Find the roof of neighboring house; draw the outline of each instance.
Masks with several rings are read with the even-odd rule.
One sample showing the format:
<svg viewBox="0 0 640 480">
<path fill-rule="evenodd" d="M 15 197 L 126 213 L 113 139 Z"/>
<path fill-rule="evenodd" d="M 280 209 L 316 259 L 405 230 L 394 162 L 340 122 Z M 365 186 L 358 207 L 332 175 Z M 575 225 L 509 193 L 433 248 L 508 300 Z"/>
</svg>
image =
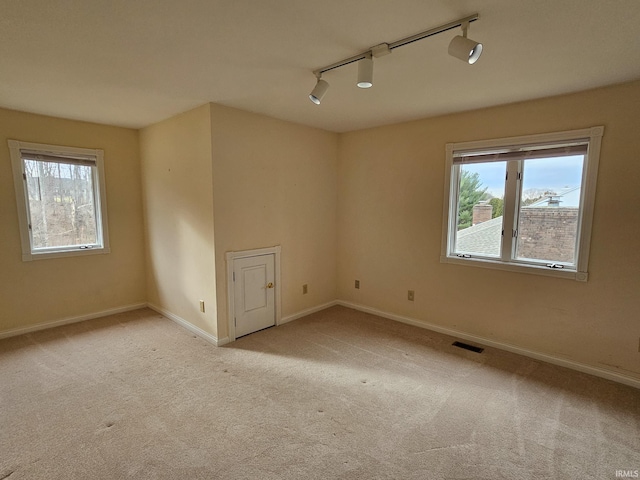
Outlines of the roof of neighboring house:
<svg viewBox="0 0 640 480">
<path fill-rule="evenodd" d="M 503 217 L 499 216 L 490 220 L 472 226 L 457 232 L 456 253 L 479 254 L 499 256 L 501 245 L 502 223 Z M 554 195 L 547 195 L 542 199 L 530 205 L 522 207 L 523 209 L 536 208 L 578 208 L 580 199 L 581 186 L 567 188 Z M 549 205 L 550 197 L 558 200 L 560 204 Z"/>
<path fill-rule="evenodd" d="M 459 253 L 471 253 L 475 254 L 500 255 L 501 238 L 502 230 L 502 215 L 485 222 L 478 224 L 457 232 L 457 247 L 456 251 Z"/>
<path fill-rule="evenodd" d="M 540 207 L 550 207 L 555 208 L 559 206 L 562 207 L 579 207 L 581 189 L 580 185 L 575 187 L 569 187 L 562 190 L 557 194 L 551 195 L 546 195 L 538 201 L 523 208 Z M 549 205 L 550 198 L 558 199 L 560 205 Z"/>
</svg>

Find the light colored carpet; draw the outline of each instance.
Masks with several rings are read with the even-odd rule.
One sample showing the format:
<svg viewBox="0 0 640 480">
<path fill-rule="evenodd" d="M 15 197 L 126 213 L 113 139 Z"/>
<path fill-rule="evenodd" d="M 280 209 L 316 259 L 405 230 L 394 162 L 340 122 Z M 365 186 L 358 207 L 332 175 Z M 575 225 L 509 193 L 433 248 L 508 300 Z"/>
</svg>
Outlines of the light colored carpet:
<svg viewBox="0 0 640 480">
<path fill-rule="evenodd" d="M 214 347 L 152 311 L 145 309 L 0 341 L 0 479 L 335 479 L 615 479 L 617 470 L 640 469 L 640 390 L 489 348 L 481 355 L 449 346 L 455 339 L 345 308 L 335 307 L 294 322 L 253 334 L 225 347 Z"/>
</svg>

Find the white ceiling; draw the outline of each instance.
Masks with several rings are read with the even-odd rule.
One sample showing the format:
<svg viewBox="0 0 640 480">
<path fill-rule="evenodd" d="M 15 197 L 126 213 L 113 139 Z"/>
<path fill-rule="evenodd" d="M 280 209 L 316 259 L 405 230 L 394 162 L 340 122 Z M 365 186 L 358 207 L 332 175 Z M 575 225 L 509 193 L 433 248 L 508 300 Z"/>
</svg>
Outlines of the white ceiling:
<svg viewBox="0 0 640 480">
<path fill-rule="evenodd" d="M 134 128 L 143 127 L 210 101 L 328 130 L 341 132 L 435 115 L 587 89 L 640 78 L 640 0 L 129 0 L 0 0 L 0 107 Z M 365 91 L 355 86 L 357 64 L 330 71 L 323 77 L 332 85 L 320 106 L 313 105 L 307 98 L 316 81 L 312 71 L 385 42 L 390 42 L 478 12 L 481 19 L 471 24 L 468 36 L 484 44 L 483 56 L 473 67 L 447 55 L 448 42 L 459 30 L 447 32 L 394 50 L 392 54 L 375 60 L 374 87 Z"/>
</svg>

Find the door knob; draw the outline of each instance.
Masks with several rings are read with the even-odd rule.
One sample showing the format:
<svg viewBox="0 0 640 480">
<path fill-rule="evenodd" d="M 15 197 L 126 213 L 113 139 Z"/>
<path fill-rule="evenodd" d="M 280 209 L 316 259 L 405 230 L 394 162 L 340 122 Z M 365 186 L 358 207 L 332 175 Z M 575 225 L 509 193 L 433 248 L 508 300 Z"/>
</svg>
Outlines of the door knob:
<svg viewBox="0 0 640 480">
<path fill-rule="evenodd" d="M 273 284 L 274 283 L 270 282 L 267 284 L 267 288 L 273 288 Z"/>
</svg>

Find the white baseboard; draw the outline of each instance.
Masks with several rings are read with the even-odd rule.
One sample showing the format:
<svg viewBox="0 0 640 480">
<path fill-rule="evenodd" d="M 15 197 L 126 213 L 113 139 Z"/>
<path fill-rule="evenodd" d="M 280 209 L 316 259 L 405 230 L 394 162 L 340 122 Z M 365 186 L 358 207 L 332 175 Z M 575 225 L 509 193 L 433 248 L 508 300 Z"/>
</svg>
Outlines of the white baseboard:
<svg viewBox="0 0 640 480">
<path fill-rule="evenodd" d="M 221 346 L 230 342 L 227 337 L 220 339 L 196 326 L 179 316 L 163 308 L 151 303 L 147 303 L 148 307 L 166 317 L 197 336 L 216 346 Z"/>
<path fill-rule="evenodd" d="M 333 306 L 338 305 L 338 301 L 332 301 L 327 303 L 310 308 L 287 316 L 280 319 L 278 326 L 292 321 L 309 315 L 328 308 Z"/>
<path fill-rule="evenodd" d="M 500 342 L 411 318 L 342 300 L 336 300 L 292 314 L 282 318 L 278 324 L 281 325 L 331 307 L 339 305 L 392 320 L 474 342 L 482 345 L 489 346 L 521 355 L 610 380 L 640 389 L 640 380 L 616 372 L 530 350 L 514 345 Z M 230 342 L 228 337 L 219 339 L 171 312 L 150 303 L 139 303 L 49 322 L 45 322 L 26 327 L 17 328 L 0 332 L 0 339 L 7 338 L 93 319 L 148 307 L 173 321 L 189 331 L 216 346 L 221 346 Z"/>
<path fill-rule="evenodd" d="M 640 380 L 608 370 L 585 364 L 526 349 L 515 345 L 504 343 L 433 324 L 415 319 L 382 311 L 362 305 L 340 300 L 334 303 L 342 306 L 414 326 L 422 328 L 480 344 L 511 352 L 545 362 L 571 369 L 596 376 L 634 387 L 640 389 Z"/>
<path fill-rule="evenodd" d="M 75 323 L 125 312 L 147 307 L 147 303 L 139 303 L 115 308 L 78 316 L 66 318 L 54 321 L 41 323 L 26 327 L 21 327 L 0 332 L 0 339 L 21 335 L 38 331 Z"/>
</svg>

